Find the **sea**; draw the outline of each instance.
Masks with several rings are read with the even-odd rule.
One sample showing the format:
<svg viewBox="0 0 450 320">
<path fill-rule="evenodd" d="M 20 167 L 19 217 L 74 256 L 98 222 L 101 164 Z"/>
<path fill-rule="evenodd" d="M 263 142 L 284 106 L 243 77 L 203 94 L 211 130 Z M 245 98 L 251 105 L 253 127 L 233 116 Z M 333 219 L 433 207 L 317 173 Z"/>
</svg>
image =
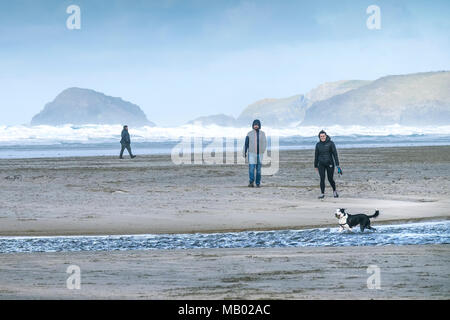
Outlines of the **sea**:
<svg viewBox="0 0 450 320">
<path fill-rule="evenodd" d="M 62 157 L 107 156 L 116 156 L 120 147 L 122 125 L 67 125 L 58 126 L 0 125 L 0 159 Z M 317 133 L 324 128 L 339 148 L 399 147 L 416 146 L 431 146 L 450 145 L 450 125 L 442 126 L 428 126 L 418 127 L 397 125 L 379 126 L 342 126 L 336 125 L 327 127 L 309 126 L 291 126 L 283 128 L 262 127 L 268 138 L 276 143 L 269 143 L 269 148 L 276 148 L 280 150 L 313 149 L 318 140 Z M 205 126 L 193 124 L 188 124 L 174 127 L 152 127 L 148 126 L 138 127 L 130 127 L 129 131 L 131 136 L 133 152 L 138 155 L 171 154 L 172 150 L 183 141 L 201 141 L 203 147 L 212 143 L 222 143 L 227 150 L 241 150 L 246 135 L 251 127 L 224 127 L 216 125 Z"/>
</svg>

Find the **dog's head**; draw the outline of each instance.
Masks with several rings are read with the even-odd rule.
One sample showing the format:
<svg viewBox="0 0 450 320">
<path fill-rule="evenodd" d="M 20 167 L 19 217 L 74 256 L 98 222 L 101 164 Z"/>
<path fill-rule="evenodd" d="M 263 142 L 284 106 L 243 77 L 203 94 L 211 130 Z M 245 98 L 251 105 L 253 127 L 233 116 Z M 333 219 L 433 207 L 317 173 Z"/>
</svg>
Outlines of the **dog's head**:
<svg viewBox="0 0 450 320">
<path fill-rule="evenodd" d="M 340 209 L 336 209 L 335 215 L 337 219 L 341 219 L 345 217 L 348 214 L 346 213 L 344 208 L 338 208 Z"/>
</svg>

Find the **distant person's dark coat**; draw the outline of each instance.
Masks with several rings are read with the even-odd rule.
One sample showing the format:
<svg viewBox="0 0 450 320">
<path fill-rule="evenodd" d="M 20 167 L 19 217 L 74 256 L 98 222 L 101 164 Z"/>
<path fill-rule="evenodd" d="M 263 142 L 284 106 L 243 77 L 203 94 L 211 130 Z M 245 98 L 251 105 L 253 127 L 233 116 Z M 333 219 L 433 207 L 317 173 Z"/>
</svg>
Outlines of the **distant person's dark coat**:
<svg viewBox="0 0 450 320">
<path fill-rule="evenodd" d="M 124 145 L 130 145 L 131 142 L 129 132 L 127 130 L 123 129 L 121 135 L 121 139 L 120 143 Z"/>
</svg>

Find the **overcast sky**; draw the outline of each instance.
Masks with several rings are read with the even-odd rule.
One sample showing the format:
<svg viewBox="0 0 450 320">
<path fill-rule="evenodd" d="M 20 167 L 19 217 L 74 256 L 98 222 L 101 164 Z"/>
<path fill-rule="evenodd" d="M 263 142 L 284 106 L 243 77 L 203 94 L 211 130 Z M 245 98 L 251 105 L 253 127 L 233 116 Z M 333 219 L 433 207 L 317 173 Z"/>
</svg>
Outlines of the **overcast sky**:
<svg viewBox="0 0 450 320">
<path fill-rule="evenodd" d="M 121 1 L 81 0 L 66 1 L 62 0 L 0 0 L 0 124 L 14 125 L 26 123 L 61 91 L 69 87 L 88 88 L 138 104 L 152 121 L 163 126 L 183 124 L 199 116 L 221 113 L 237 116 L 249 104 L 263 98 L 280 98 L 306 92 L 324 82 L 348 79 L 375 79 L 384 75 L 444 70 L 450 70 L 450 0 L 416 1 L 411 0 L 367 1 L 290 1 L 256 0 L 252 1 L 126 0 Z M 81 10 L 81 30 L 69 30 L 66 26 L 67 6 L 77 4 Z M 381 30 L 369 30 L 366 25 L 368 5 L 377 4 L 381 10 Z"/>
</svg>

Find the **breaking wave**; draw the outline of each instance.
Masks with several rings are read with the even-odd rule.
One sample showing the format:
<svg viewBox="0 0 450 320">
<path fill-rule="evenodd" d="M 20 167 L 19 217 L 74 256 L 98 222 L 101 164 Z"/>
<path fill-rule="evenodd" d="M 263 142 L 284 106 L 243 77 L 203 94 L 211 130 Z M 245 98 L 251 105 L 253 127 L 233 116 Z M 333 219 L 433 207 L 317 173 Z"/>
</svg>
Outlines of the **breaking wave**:
<svg viewBox="0 0 450 320">
<path fill-rule="evenodd" d="M 0 126 L 0 146 L 17 145 L 48 145 L 64 143 L 99 143 L 116 142 L 120 139 L 121 125 L 68 125 L 59 126 L 27 126 L 23 125 L 15 126 Z M 379 127 L 351 126 L 344 126 L 337 125 L 326 127 L 311 126 L 299 127 L 273 128 L 263 127 L 267 135 L 283 138 L 296 137 L 302 138 L 315 137 L 320 130 L 325 129 L 332 137 L 376 137 L 380 138 L 394 136 L 450 136 L 450 126 L 411 127 L 398 125 L 391 125 Z M 130 127 L 130 133 L 134 142 L 150 142 L 177 141 L 184 137 L 196 137 L 213 138 L 218 137 L 241 138 L 249 131 L 251 127 L 243 127 L 239 128 L 214 125 L 203 126 L 190 124 L 176 127 Z"/>
</svg>

